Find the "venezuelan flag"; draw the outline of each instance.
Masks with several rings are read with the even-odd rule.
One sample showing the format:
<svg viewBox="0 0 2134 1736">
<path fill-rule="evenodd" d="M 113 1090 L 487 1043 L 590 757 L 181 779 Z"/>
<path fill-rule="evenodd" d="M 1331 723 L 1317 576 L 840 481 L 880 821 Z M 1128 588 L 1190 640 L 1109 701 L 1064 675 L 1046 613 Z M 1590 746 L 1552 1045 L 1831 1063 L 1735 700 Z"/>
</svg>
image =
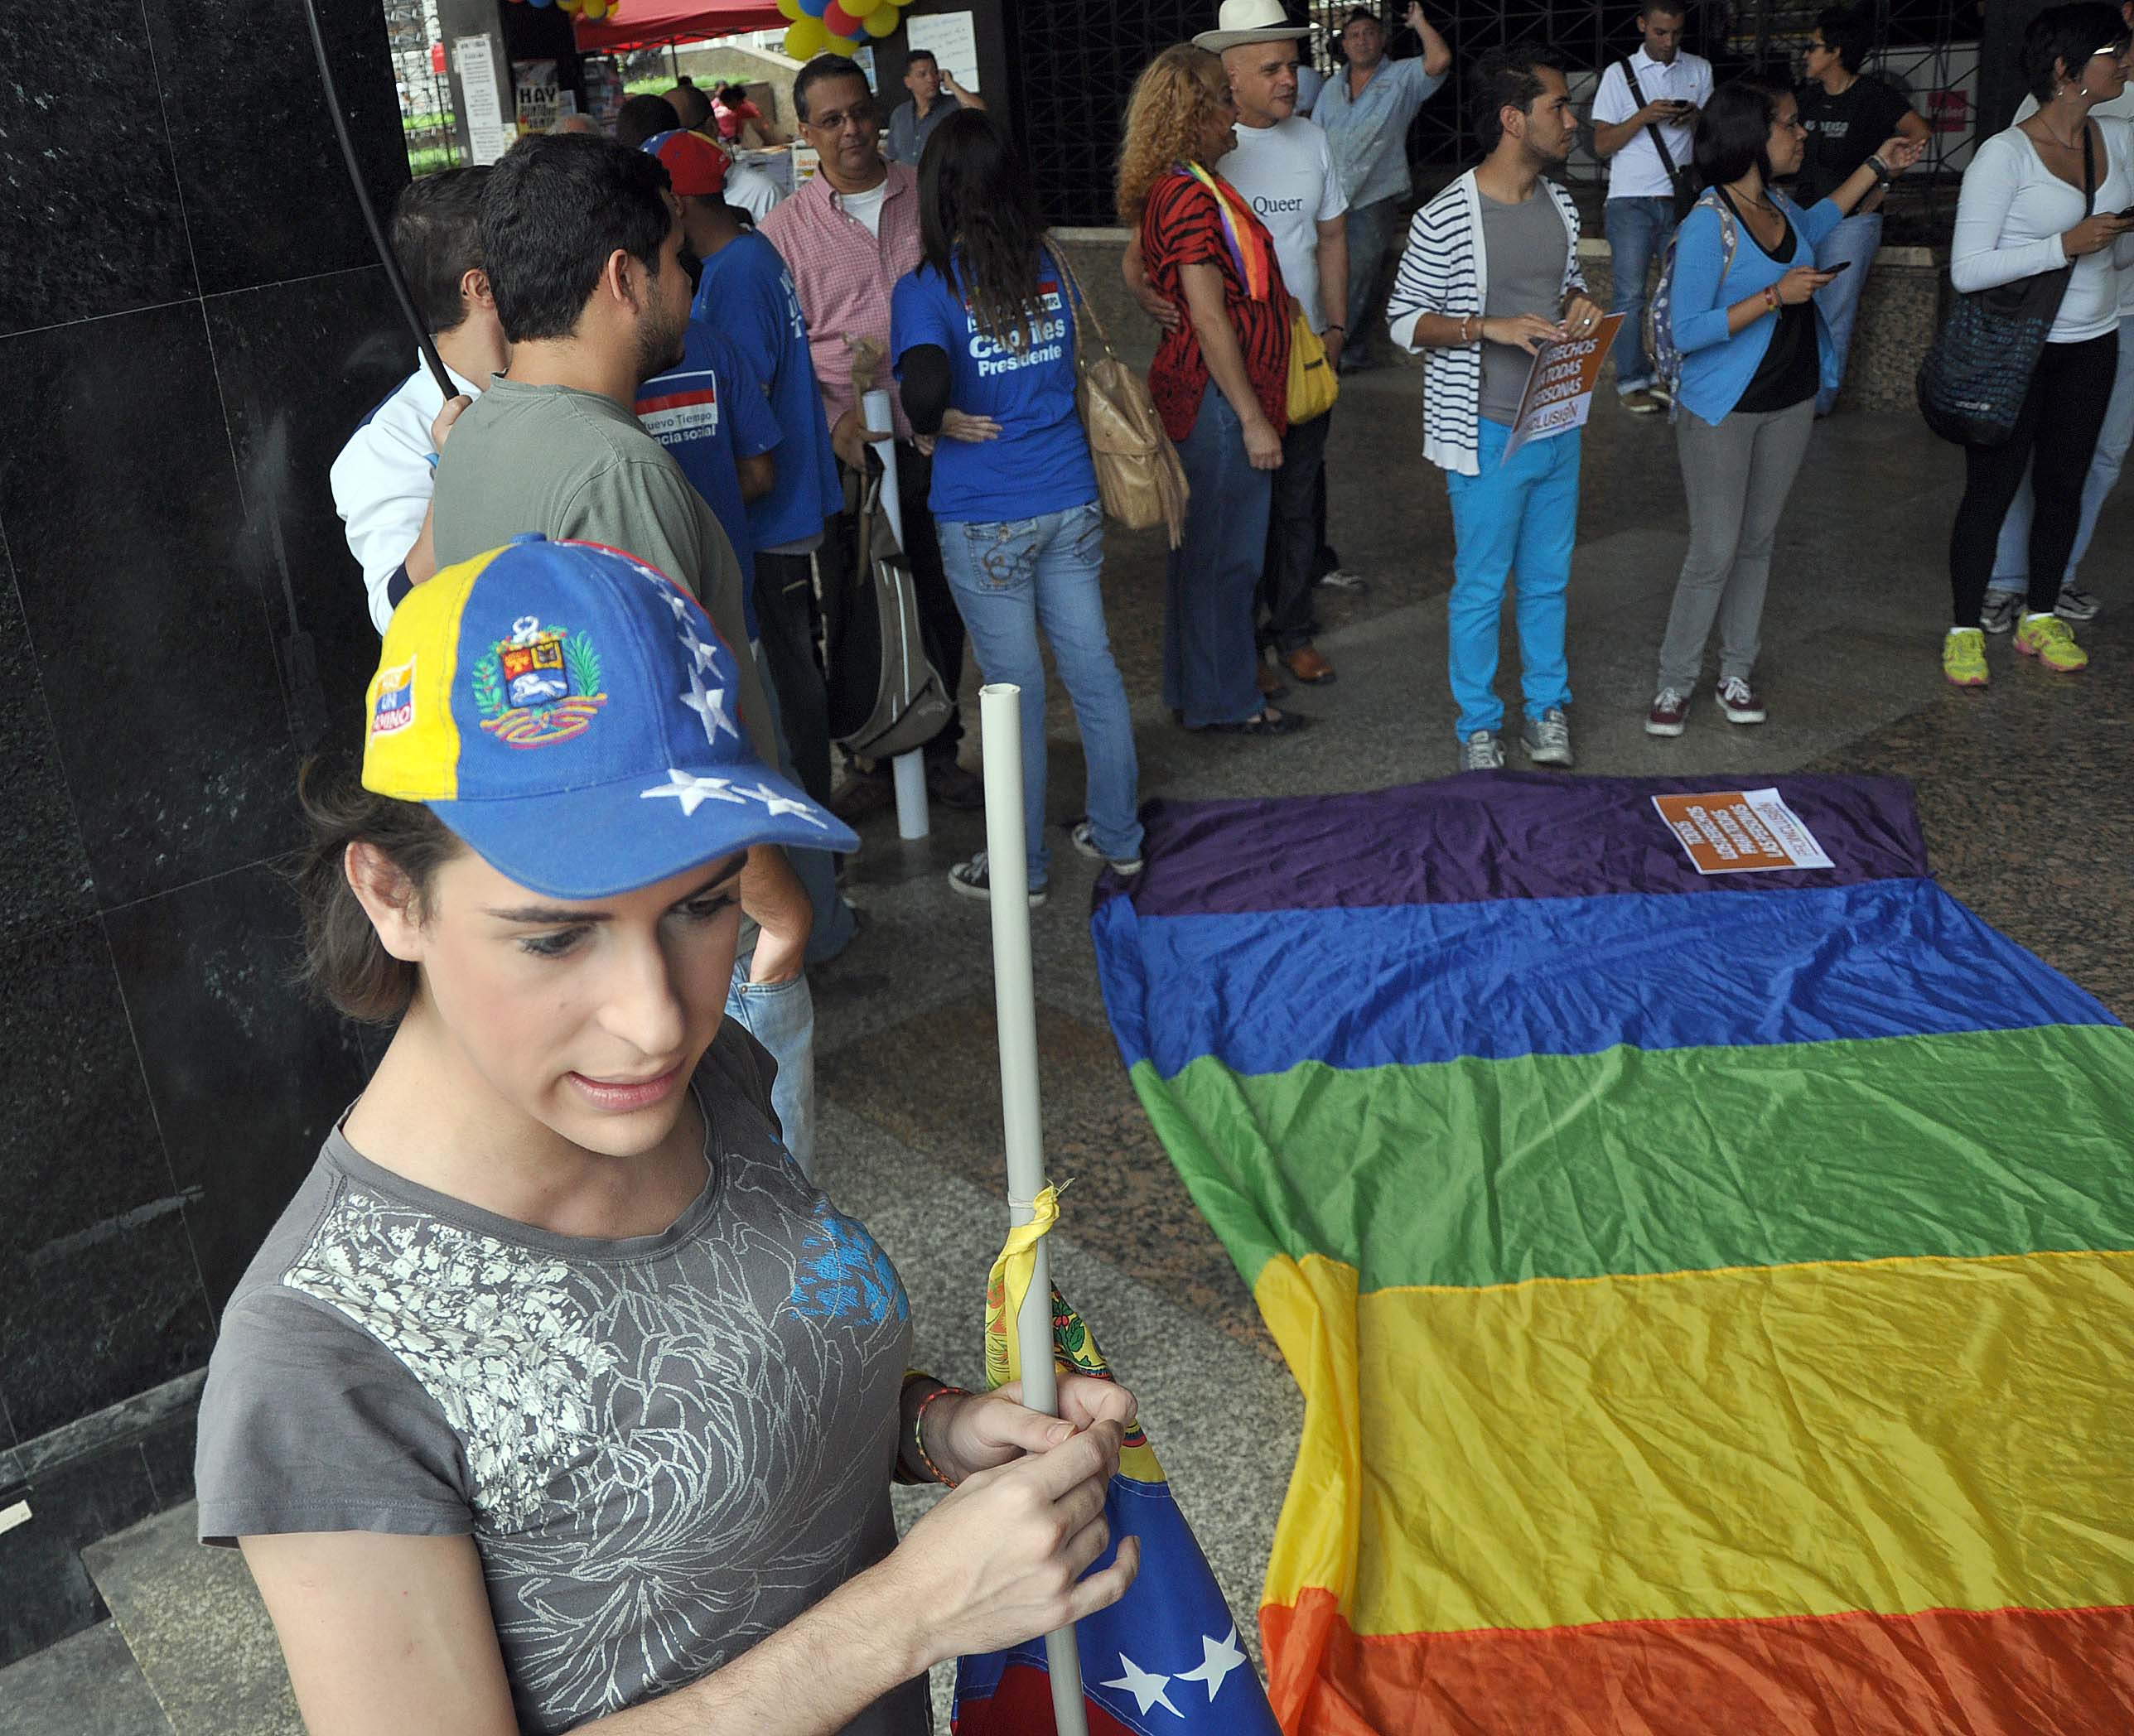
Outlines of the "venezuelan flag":
<svg viewBox="0 0 2134 1736">
<path fill-rule="evenodd" d="M 1274 1710 L 1292 1734 L 1521 1733 L 1555 1736 L 2134 1731 L 2134 1037 L 2090 996 L 1985 924 L 1933 882 L 1908 791 L 1890 779 L 1773 779 L 1834 866 L 1701 877 L 1651 802 L 1710 784 L 1500 774 L 1323 799 L 1157 805 L 1139 880 L 1104 883 L 1094 923 L 1107 1004 L 1139 1096 L 1190 1190 L 1248 1280 L 1307 1401 L 1301 1442 L 1260 1612 Z"/>
<path fill-rule="evenodd" d="M 1108 1568 L 1125 1536 L 1139 1538 L 1142 1563 L 1135 1583 L 1117 1603 L 1078 1624 L 1075 1645 L 1084 1680 L 1084 1710 L 1089 1736 L 1279 1736 L 1265 1691 L 1245 1652 L 1212 1570 L 1171 1492 L 1164 1472 L 1145 1435 L 1137 1428 L 1127 1438 L 1107 1494 L 1106 1517 L 1113 1541 L 1090 1571 Z M 1048 1736 L 1056 1729 L 1045 1644 L 1041 1637 L 1005 1652 L 958 1658 L 952 1719 L 954 1736 Z M 989 1390 L 1020 1377 L 1019 1349 L 1012 1324 L 1032 1284 L 1035 1243 L 1056 1222 L 1058 1190 L 1048 1185 L 1038 1196 L 1033 1222 L 1011 1231 L 989 1277 L 986 1320 L 986 1363 Z M 1055 1288 L 1050 1295 L 1055 1356 L 1060 1367 L 1105 1380 L 1113 1378 L 1092 1333 Z"/>
</svg>

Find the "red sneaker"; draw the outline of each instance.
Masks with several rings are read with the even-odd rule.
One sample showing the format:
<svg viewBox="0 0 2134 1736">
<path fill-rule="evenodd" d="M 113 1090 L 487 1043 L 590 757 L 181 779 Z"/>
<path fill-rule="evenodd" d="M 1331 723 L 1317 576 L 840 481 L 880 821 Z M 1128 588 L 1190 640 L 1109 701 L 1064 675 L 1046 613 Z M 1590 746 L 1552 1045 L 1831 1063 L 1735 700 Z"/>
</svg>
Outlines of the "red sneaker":
<svg viewBox="0 0 2134 1736">
<path fill-rule="evenodd" d="M 1645 728 L 1647 734 L 1657 736 L 1676 737 L 1683 734 L 1689 702 L 1688 697 L 1672 688 L 1664 688 L 1657 696 L 1649 713 Z"/>
</svg>

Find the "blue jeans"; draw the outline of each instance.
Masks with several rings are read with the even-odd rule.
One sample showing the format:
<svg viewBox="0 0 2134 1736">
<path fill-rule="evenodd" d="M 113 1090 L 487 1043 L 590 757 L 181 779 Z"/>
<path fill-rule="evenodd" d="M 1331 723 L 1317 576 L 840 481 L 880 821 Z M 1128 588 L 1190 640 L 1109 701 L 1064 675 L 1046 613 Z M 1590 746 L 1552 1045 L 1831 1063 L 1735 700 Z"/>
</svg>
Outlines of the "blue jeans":
<svg viewBox="0 0 2134 1736">
<path fill-rule="evenodd" d="M 1674 225 L 1673 199 L 1657 196 L 1609 197 L 1604 205 L 1604 229 L 1610 248 L 1613 285 L 1609 311 L 1626 316 L 1613 352 L 1619 394 L 1646 388 L 1654 383 L 1654 369 L 1644 346 L 1643 316 L 1647 300 L 1647 282 L 1652 264 L 1663 249 Z"/>
<path fill-rule="evenodd" d="M 1844 218 L 1823 239 L 1816 250 L 1815 264 L 1825 271 L 1842 261 L 1851 261 L 1851 267 L 1816 293 L 1815 301 L 1832 340 L 1821 356 L 1821 379 L 1815 414 L 1826 417 L 1833 410 L 1848 363 L 1850 346 L 1866 282 L 1880 244 L 1884 219 L 1879 212 Z"/>
<path fill-rule="evenodd" d="M 1401 222 L 1400 200 L 1390 197 L 1349 210 L 1346 229 L 1349 276 L 1344 359 L 1368 356 L 1368 320 L 1376 304 L 1375 292 L 1384 255 Z"/>
<path fill-rule="evenodd" d="M 1205 389 L 1193 431 L 1178 448 L 1190 491 L 1183 544 L 1167 558 L 1164 624 L 1164 700 L 1189 728 L 1251 720 L 1263 709 L 1257 684 L 1256 596 L 1265 559 L 1273 472 L 1253 470 L 1246 456 L 1240 419 L 1211 381 Z"/>
<path fill-rule="evenodd" d="M 1504 708 L 1494 691 L 1503 601 L 1508 581 L 1516 579 L 1516 611 L 1526 717 L 1571 703 L 1566 648 L 1567 598 L 1578 512 L 1581 431 L 1526 444 L 1506 463 L 1503 456 L 1510 430 L 1485 419 L 1480 423 L 1480 474 L 1446 473 L 1456 537 L 1455 579 L 1447 608 L 1451 685 L 1460 712 L 1456 730 L 1462 740 L 1478 730 L 1500 731 Z"/>
<path fill-rule="evenodd" d="M 2104 419 L 2083 489 L 2077 533 L 2062 579 L 2063 586 L 2075 581 L 2080 562 L 2088 549 L 2103 504 L 2116 485 L 2134 436 L 2134 315 L 2120 321 L 2117 367 Z M 2005 517 L 1996 547 L 1991 591 L 2022 594 L 2028 590 L 2029 545 L 2034 509 L 2034 493 L 2027 474 Z"/>
<path fill-rule="evenodd" d="M 812 927 L 804 957 L 807 964 L 825 963 L 840 955 L 857 935 L 857 918 L 853 908 L 844 899 L 837 883 L 835 856 L 828 851 L 789 847 L 785 853 L 811 904 Z M 751 641 L 751 649 L 778 740 L 780 774 L 797 787 L 803 784 L 785 731 L 780 698 L 761 639 Z"/>
<path fill-rule="evenodd" d="M 815 1150 L 814 1018 L 811 992 L 804 973 L 778 985 L 754 985 L 748 981 L 753 949 L 751 955 L 737 957 L 726 1005 L 726 1015 L 754 1035 L 777 1064 L 771 1096 L 786 1149 L 804 1175 L 812 1179 Z"/>
<path fill-rule="evenodd" d="M 1045 678 L 1038 639 L 1040 626 L 1074 709 L 1088 771 L 1086 803 L 1094 841 L 1107 856 L 1121 861 L 1140 856 L 1143 832 L 1137 817 L 1137 762 L 1127 695 L 1109 644 L 1099 581 L 1103 562 L 1102 513 L 1095 502 L 1034 518 L 987 523 L 941 521 L 939 530 L 944 569 L 985 680 L 1019 687 L 1028 885 L 1034 890 L 1047 884 L 1050 856 L 1044 833 L 1046 781 Z"/>
</svg>

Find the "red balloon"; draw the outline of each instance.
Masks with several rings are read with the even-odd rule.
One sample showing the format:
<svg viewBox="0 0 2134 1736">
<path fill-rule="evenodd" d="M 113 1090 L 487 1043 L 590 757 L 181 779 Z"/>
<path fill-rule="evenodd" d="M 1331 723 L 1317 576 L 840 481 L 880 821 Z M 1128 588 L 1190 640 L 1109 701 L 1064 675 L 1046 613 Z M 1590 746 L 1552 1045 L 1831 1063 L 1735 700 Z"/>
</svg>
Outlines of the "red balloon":
<svg viewBox="0 0 2134 1736">
<path fill-rule="evenodd" d="M 836 0 L 829 0 L 822 14 L 822 22 L 828 31 L 833 36 L 852 37 L 858 35 L 862 28 L 859 21 Z"/>
</svg>

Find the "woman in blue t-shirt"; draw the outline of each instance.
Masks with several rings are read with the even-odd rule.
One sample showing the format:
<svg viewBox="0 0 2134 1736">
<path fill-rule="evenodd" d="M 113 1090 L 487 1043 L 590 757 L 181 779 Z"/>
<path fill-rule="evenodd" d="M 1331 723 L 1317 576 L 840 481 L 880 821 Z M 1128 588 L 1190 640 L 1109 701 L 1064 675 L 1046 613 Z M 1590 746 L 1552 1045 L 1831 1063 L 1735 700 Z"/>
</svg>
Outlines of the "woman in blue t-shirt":
<svg viewBox="0 0 2134 1736">
<path fill-rule="evenodd" d="M 929 498 L 948 578 L 987 679 L 1020 686 L 1029 899 L 1034 907 L 1045 899 L 1050 856 L 1044 842 L 1045 678 L 1037 637 L 1041 624 L 1077 715 L 1087 764 L 1087 817 L 1072 828 L 1075 848 L 1128 875 L 1142 868 L 1137 758 L 1125 690 L 1109 646 L 1099 585 L 1103 538 L 1096 477 L 1076 402 L 1073 286 L 1050 250 L 1028 176 L 1001 134 L 980 112 L 953 113 L 929 138 L 920 162 L 922 263 L 893 290 L 891 345 L 905 412 L 921 438 L 938 438 Z M 990 895 L 983 851 L 949 870 L 951 888 L 976 899 Z"/>
</svg>

